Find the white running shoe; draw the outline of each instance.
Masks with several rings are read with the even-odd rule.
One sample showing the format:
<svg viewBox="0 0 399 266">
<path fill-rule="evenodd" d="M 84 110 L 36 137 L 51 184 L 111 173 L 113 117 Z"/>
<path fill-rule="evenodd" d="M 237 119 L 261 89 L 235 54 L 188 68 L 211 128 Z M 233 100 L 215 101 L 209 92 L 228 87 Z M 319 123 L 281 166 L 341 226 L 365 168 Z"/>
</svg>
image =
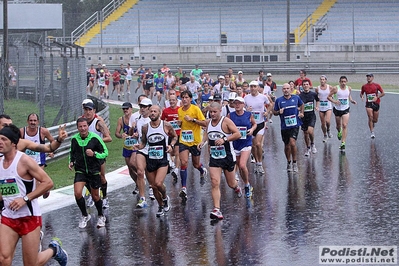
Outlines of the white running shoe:
<svg viewBox="0 0 399 266">
<path fill-rule="evenodd" d="M 311 150 L 313 154 L 317 153 L 317 150 L 314 143 L 313 145 L 312 143 Z"/>
<path fill-rule="evenodd" d="M 105 216 L 99 216 L 98 219 L 97 226 L 98 228 L 103 227 L 105 226 L 106 218 Z"/>
<path fill-rule="evenodd" d="M 82 229 L 86 227 L 89 220 L 91 219 L 91 215 L 89 213 L 88 216 L 82 216 L 82 217 L 79 223 L 79 228 L 81 228 Z"/>
</svg>

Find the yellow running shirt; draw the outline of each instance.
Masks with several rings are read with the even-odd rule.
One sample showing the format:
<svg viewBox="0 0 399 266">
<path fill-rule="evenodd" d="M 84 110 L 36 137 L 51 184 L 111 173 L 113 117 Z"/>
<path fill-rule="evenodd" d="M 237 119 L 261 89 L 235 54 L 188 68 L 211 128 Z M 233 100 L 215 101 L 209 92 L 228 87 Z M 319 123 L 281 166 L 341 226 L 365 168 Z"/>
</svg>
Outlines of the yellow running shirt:
<svg viewBox="0 0 399 266">
<path fill-rule="evenodd" d="M 203 114 L 199 108 L 195 105 L 191 104 L 191 106 L 185 111 L 184 112 L 183 107 L 179 108 L 178 113 L 178 118 L 181 122 L 182 120 L 180 138 L 179 142 L 187 146 L 196 146 L 202 141 L 201 132 L 202 129 L 201 126 L 193 122 L 189 122 L 184 119 L 185 115 L 187 115 L 194 119 L 201 120 L 205 120 L 205 118 Z"/>
</svg>

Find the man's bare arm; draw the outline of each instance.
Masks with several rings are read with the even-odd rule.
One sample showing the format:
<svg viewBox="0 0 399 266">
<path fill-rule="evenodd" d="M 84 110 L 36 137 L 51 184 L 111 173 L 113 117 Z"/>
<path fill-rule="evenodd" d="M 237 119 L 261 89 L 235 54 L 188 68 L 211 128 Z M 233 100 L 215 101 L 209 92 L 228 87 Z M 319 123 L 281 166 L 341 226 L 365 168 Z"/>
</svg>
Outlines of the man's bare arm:
<svg viewBox="0 0 399 266">
<path fill-rule="evenodd" d="M 96 128 L 97 126 L 97 130 L 103 134 L 103 138 L 102 138 L 104 142 L 111 142 L 112 140 L 112 138 L 110 134 L 110 131 L 104 122 L 99 120 L 97 123 Z"/>
</svg>

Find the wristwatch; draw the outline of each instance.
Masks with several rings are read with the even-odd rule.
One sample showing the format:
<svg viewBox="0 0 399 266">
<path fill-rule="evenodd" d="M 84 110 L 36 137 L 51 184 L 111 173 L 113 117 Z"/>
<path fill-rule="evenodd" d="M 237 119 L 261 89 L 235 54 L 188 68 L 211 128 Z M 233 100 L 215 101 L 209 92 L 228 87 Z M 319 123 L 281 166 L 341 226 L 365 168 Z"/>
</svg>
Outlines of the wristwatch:
<svg viewBox="0 0 399 266">
<path fill-rule="evenodd" d="M 197 119 L 194 118 L 192 121 L 195 123 L 196 123 Z"/>
<path fill-rule="evenodd" d="M 27 195 L 26 194 L 23 198 L 23 200 L 27 203 L 30 201 Z"/>
<path fill-rule="evenodd" d="M 228 141 L 226 136 L 223 137 L 224 142 L 227 142 Z"/>
</svg>

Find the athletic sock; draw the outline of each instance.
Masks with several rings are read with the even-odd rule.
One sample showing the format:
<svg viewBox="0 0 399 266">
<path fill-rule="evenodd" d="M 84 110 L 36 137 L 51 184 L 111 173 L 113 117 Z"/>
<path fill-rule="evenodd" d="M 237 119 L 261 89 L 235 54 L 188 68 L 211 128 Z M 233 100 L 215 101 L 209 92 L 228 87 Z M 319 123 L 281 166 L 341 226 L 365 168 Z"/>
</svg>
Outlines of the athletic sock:
<svg viewBox="0 0 399 266">
<path fill-rule="evenodd" d="M 182 187 L 186 187 L 187 175 L 187 171 L 185 167 L 184 169 L 182 168 L 181 167 L 180 174 Z"/>
<path fill-rule="evenodd" d="M 103 197 L 104 198 L 108 197 L 107 196 L 107 182 L 101 185 L 101 189 Z"/>
<path fill-rule="evenodd" d="M 76 199 L 75 197 L 75 199 L 79 208 L 80 209 L 83 216 L 87 216 L 88 214 L 87 215 L 86 203 L 83 197 L 79 198 L 81 199 Z"/>
</svg>

